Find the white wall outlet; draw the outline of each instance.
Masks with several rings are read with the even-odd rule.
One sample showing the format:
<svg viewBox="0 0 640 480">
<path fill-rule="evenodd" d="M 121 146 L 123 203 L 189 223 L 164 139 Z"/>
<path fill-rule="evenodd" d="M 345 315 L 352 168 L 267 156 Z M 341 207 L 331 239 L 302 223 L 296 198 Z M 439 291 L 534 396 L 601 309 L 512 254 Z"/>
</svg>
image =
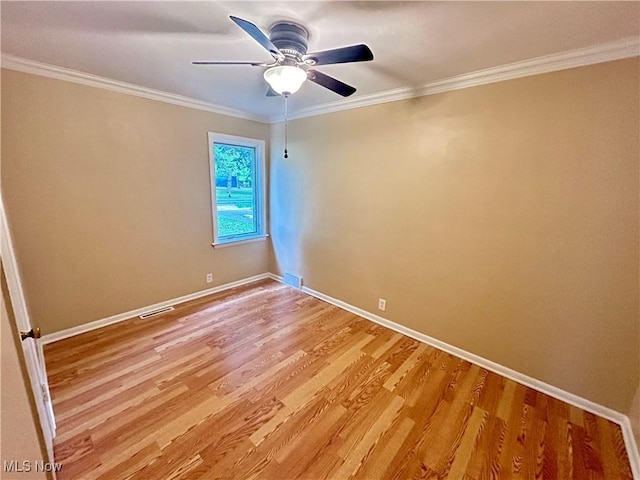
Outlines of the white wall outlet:
<svg viewBox="0 0 640 480">
<path fill-rule="evenodd" d="M 378 303 L 378 309 L 382 311 L 385 311 L 386 309 L 386 300 L 381 298 L 379 298 Z"/>
<path fill-rule="evenodd" d="M 213 281 L 213 274 L 211 273 L 207 273 L 206 276 L 206 283 L 212 283 Z"/>
</svg>

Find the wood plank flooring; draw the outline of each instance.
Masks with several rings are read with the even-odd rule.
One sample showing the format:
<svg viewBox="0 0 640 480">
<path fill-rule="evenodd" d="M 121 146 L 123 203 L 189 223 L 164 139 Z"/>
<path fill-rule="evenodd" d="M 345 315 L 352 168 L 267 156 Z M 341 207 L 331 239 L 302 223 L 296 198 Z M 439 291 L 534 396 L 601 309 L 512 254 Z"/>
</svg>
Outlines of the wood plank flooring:
<svg viewBox="0 0 640 480">
<path fill-rule="evenodd" d="M 180 305 L 174 312 L 145 320 L 134 319 L 45 346 L 45 355 L 58 432 L 55 442 L 56 461 L 64 463 L 59 480 L 180 479 L 503 479 L 631 479 L 630 467 L 619 426 L 278 283 L 266 280 Z"/>
</svg>

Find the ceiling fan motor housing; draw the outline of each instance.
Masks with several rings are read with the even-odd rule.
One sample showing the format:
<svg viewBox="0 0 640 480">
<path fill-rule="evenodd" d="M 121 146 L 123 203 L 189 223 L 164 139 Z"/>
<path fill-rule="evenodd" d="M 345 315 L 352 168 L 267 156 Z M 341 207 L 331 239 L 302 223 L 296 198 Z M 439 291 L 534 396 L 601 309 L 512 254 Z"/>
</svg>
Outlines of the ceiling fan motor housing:
<svg viewBox="0 0 640 480">
<path fill-rule="evenodd" d="M 308 33 L 306 29 L 297 24 L 286 22 L 278 22 L 271 27 L 269 37 L 272 43 L 286 56 L 294 57 L 299 62 L 302 56 L 307 53 L 308 43 Z"/>
</svg>

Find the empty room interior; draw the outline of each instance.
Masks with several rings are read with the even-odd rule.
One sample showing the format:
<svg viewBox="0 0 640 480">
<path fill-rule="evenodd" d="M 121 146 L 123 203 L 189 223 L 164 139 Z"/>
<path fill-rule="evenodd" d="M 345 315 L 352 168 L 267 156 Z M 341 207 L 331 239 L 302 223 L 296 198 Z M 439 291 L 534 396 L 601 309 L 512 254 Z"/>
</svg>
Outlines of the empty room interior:
<svg viewBox="0 0 640 480">
<path fill-rule="evenodd" d="M 1 1 L 1 178 L 2 262 L 1 479 L 113 480 L 166 479 L 640 479 L 640 2 L 321 2 L 61 2 Z"/>
</svg>

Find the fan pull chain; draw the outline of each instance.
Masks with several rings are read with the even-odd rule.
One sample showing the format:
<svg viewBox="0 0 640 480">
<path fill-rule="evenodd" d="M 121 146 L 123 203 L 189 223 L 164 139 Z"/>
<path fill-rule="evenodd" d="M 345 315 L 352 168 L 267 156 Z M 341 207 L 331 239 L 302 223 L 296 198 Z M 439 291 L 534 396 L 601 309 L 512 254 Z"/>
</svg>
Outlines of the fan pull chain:
<svg viewBox="0 0 640 480">
<path fill-rule="evenodd" d="M 288 95 L 284 95 L 285 103 L 285 139 L 284 158 L 287 159 L 288 157 L 287 145 L 288 141 Z"/>
</svg>

